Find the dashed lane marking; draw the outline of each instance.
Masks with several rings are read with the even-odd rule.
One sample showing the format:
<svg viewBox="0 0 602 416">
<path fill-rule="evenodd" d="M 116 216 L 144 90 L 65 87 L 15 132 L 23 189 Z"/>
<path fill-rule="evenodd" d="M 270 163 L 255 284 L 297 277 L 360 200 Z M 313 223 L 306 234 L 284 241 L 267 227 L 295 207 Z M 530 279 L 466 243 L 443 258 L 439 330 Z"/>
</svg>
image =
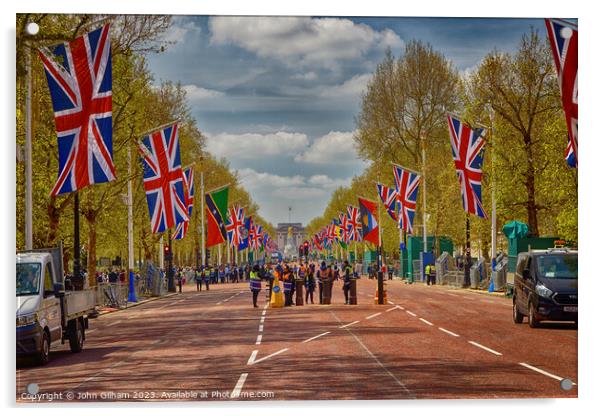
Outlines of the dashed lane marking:
<svg viewBox="0 0 602 416">
<path fill-rule="evenodd" d="M 240 394 L 245 382 L 248 375 L 248 373 L 242 373 L 236 385 L 231 393 L 230 397 L 232 398 L 236 398 L 240 397 Z"/>
<path fill-rule="evenodd" d="M 116 325 L 122 322 L 123 321 L 119 320 L 117 321 L 116 321 L 106 325 L 108 327 Z"/>
<path fill-rule="evenodd" d="M 429 321 L 422 318 L 419 318 L 419 320 L 420 320 L 428 325 L 433 326 L 433 323 L 429 322 Z"/>
<path fill-rule="evenodd" d="M 386 312 L 389 312 L 400 308 L 398 306 L 394 306 L 394 307 L 387 309 Z"/>
<path fill-rule="evenodd" d="M 260 320 L 260 324 L 263 324 L 265 320 L 265 316 L 262 316 Z"/>
<path fill-rule="evenodd" d="M 263 325 L 259 325 L 259 329 L 258 330 L 259 332 L 263 332 L 264 325 L 262 324 Z"/>
<path fill-rule="evenodd" d="M 332 332 L 331 331 L 327 331 L 327 332 L 322 333 L 316 336 L 310 338 L 303 341 L 302 342 L 302 343 L 306 343 L 319 338 L 328 334 Z"/>
<path fill-rule="evenodd" d="M 446 292 L 444 292 L 446 295 L 454 297 L 460 297 L 459 295 Z"/>
<path fill-rule="evenodd" d="M 417 315 L 414 313 L 408 310 L 406 310 L 406 314 L 407 313 L 412 316 L 416 317 Z"/>
<path fill-rule="evenodd" d="M 377 312 L 379 313 L 375 313 L 365 318 L 365 319 L 369 320 L 382 314 L 382 312 Z"/>
<path fill-rule="evenodd" d="M 480 344 L 473 341 L 467 341 L 471 344 L 475 346 L 491 353 L 498 356 L 500 356 L 503 354 Z"/>
<path fill-rule="evenodd" d="M 353 325 L 359 323 L 359 321 L 354 321 L 352 322 L 338 327 L 341 328 L 345 328 Z"/>
<path fill-rule="evenodd" d="M 439 330 L 448 334 L 455 337 L 459 337 L 460 335 L 457 334 L 444 328 L 440 327 L 439 326 Z"/>
<path fill-rule="evenodd" d="M 527 368 L 539 373 L 547 376 L 562 382 L 563 378 L 550 373 L 536 367 L 535 367 L 523 362 L 520 362 L 519 365 L 520 365 Z M 574 382 L 571 384 L 576 385 Z"/>
<path fill-rule="evenodd" d="M 257 336 L 256 345 L 260 345 L 262 338 L 262 334 L 260 334 Z"/>
<path fill-rule="evenodd" d="M 86 331 L 86 334 L 89 334 L 97 330 L 98 329 L 94 329 Z"/>
<path fill-rule="evenodd" d="M 388 301 L 388 304 L 395 305 L 395 303 L 391 301 Z"/>
</svg>

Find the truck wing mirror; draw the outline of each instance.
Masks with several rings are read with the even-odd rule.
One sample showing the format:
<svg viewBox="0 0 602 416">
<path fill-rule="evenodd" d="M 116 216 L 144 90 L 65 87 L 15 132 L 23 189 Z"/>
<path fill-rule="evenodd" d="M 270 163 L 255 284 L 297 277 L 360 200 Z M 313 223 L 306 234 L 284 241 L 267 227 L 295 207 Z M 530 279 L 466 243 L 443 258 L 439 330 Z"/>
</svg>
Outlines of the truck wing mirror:
<svg viewBox="0 0 602 416">
<path fill-rule="evenodd" d="M 58 282 L 53 284 L 53 288 L 55 296 L 55 297 L 59 298 L 64 297 L 65 293 L 65 287 L 63 283 L 62 282 Z"/>
</svg>

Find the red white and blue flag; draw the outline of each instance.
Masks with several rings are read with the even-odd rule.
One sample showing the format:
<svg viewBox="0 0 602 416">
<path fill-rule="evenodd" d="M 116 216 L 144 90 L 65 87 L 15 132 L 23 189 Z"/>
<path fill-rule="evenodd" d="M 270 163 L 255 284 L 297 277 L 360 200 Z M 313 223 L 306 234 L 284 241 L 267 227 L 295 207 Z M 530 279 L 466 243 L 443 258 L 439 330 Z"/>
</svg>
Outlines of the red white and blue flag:
<svg viewBox="0 0 602 416">
<path fill-rule="evenodd" d="M 395 189 L 387 187 L 388 186 L 378 183 L 376 184 L 377 192 L 389 215 L 397 223 L 399 220 L 397 213 L 397 194 Z"/>
<path fill-rule="evenodd" d="M 357 207 L 349 205 L 347 208 L 347 213 L 349 228 L 349 237 L 350 241 L 362 241 L 362 229 L 360 215 L 359 210 Z"/>
<path fill-rule="evenodd" d="M 151 222 L 152 233 L 158 233 L 173 227 L 182 222 L 189 220 L 186 204 L 184 178 L 181 165 L 179 144 L 178 125 L 173 124 L 165 128 L 151 133 L 143 138 L 139 145 L 139 150 L 144 173 L 143 178 L 143 183 L 146 194 Z"/>
<path fill-rule="evenodd" d="M 194 202 L 194 171 L 192 166 L 191 166 L 183 170 L 184 176 L 184 182 L 185 188 L 186 202 L 188 213 L 189 220 L 192 217 L 192 213 Z M 179 222 L 176 227 L 172 236 L 172 239 L 177 240 L 184 239 L 187 233 L 190 221 Z"/>
<path fill-rule="evenodd" d="M 551 19 L 546 19 L 545 21 L 549 39 L 553 54 L 557 70 L 562 102 L 568 129 L 568 145 L 565 154 L 565 158 L 570 167 L 577 167 L 578 129 L 578 29 L 576 25 L 567 21 Z"/>
<path fill-rule="evenodd" d="M 116 177 L 114 164 L 112 158 L 112 79 L 110 37 L 110 28 L 108 24 L 100 28 L 77 38 L 71 42 L 40 50 L 39 54 L 43 64 L 53 105 L 59 152 L 59 170 L 58 179 L 51 192 L 52 197 L 62 194 L 76 191 L 93 184 L 113 181 Z"/>
<path fill-rule="evenodd" d="M 481 191 L 482 185 L 482 173 L 483 155 L 485 142 L 482 137 L 485 133 L 485 129 L 481 128 L 472 129 L 453 116 L 448 114 L 448 122 L 452 152 L 454 162 L 457 176 L 460 183 L 463 205 L 465 211 L 483 218 L 488 218 L 482 205 Z"/>
<path fill-rule="evenodd" d="M 344 244 L 348 244 L 350 240 L 349 221 L 348 217 L 347 217 L 346 213 L 339 213 L 339 224 L 338 224 L 342 230 L 342 237 Z"/>
<path fill-rule="evenodd" d="M 396 191 L 396 196 L 398 204 L 398 227 L 410 234 L 413 234 L 413 223 L 415 212 L 419 186 L 421 179 L 420 175 L 414 172 L 412 172 L 397 165 L 394 165 L 394 171 Z"/>
<path fill-rule="evenodd" d="M 242 242 L 242 230 L 245 225 L 244 208 L 237 206 L 229 208 L 229 215 L 226 227 L 229 245 L 234 248 L 238 248 Z"/>
</svg>

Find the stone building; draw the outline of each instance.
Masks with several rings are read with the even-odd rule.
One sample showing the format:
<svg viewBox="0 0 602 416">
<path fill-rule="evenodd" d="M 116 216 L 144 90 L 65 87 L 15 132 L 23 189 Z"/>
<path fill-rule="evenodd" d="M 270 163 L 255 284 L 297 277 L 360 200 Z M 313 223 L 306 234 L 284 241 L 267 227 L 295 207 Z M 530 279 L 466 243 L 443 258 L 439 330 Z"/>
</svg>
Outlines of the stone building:
<svg viewBox="0 0 602 416">
<path fill-rule="evenodd" d="M 278 248 L 281 253 L 284 253 L 285 246 L 289 227 L 293 228 L 292 229 L 292 243 L 296 250 L 308 238 L 307 233 L 301 223 L 278 223 L 276 230 L 276 238 L 275 238 Z"/>
</svg>

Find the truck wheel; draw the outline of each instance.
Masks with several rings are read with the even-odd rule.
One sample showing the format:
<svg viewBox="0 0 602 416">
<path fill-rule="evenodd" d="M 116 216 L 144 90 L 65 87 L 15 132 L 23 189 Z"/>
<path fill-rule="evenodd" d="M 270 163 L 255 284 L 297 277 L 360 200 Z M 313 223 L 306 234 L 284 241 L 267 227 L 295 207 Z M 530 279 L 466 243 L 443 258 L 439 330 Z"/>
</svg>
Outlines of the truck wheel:
<svg viewBox="0 0 602 416">
<path fill-rule="evenodd" d="M 79 319 L 74 319 L 69 324 L 69 343 L 71 352 L 76 353 L 81 352 L 83 348 L 84 340 L 84 332 L 83 328 Z"/>
<path fill-rule="evenodd" d="M 519 312 L 518 307 L 516 303 L 516 301 L 513 297 L 513 319 L 514 323 L 518 324 L 522 324 L 523 322 L 524 316 L 523 314 Z"/>
<path fill-rule="evenodd" d="M 50 340 L 49 336 L 47 331 L 43 331 L 41 343 L 41 347 L 40 351 L 36 354 L 35 359 L 36 363 L 40 365 L 45 365 L 49 362 Z"/>
<path fill-rule="evenodd" d="M 530 327 L 532 328 L 536 328 L 540 326 L 540 322 L 537 319 L 535 315 L 535 308 L 531 302 L 529 305 L 529 311 L 528 322 Z"/>
</svg>

